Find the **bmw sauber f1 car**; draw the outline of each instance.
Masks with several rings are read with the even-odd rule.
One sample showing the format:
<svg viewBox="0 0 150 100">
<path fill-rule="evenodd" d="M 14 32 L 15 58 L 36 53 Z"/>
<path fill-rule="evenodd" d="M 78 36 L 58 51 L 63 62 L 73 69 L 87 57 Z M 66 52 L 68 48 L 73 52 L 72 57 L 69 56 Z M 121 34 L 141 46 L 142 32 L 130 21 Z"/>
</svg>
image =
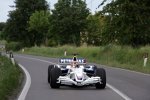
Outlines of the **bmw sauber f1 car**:
<svg viewBox="0 0 150 100">
<path fill-rule="evenodd" d="M 53 88 L 59 88 L 61 86 L 75 86 L 79 87 L 84 86 L 94 86 L 98 89 L 104 89 L 106 85 L 106 73 L 104 69 L 102 68 L 98 68 L 98 67 L 94 65 L 90 65 L 86 64 L 86 60 L 81 58 L 77 59 L 75 56 L 73 59 L 69 59 L 63 58 L 65 59 L 59 59 L 59 64 L 55 65 L 49 65 L 48 70 L 48 81 L 52 89 Z"/>
</svg>

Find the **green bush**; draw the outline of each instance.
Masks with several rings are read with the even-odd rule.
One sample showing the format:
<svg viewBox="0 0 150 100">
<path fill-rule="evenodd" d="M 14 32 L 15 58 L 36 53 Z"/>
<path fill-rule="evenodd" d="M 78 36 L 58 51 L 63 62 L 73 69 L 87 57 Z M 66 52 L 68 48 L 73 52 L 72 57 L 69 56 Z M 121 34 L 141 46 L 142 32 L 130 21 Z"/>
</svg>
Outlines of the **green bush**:
<svg viewBox="0 0 150 100">
<path fill-rule="evenodd" d="M 53 47 L 58 45 L 54 39 L 50 39 L 49 41 L 48 39 L 48 46 Z"/>
<path fill-rule="evenodd" d="M 11 43 L 6 43 L 5 48 L 7 51 L 13 50 L 11 51 L 17 51 L 21 49 L 22 48 L 22 44 L 18 42 L 9 42 Z"/>
<path fill-rule="evenodd" d="M 13 65 L 9 59 L 8 61 L 8 58 L 1 56 L 0 57 L 0 100 L 8 100 L 11 95 L 14 94 L 15 89 L 18 88 L 19 84 L 20 84 L 20 80 L 22 76 L 21 72 L 17 65 Z"/>
</svg>

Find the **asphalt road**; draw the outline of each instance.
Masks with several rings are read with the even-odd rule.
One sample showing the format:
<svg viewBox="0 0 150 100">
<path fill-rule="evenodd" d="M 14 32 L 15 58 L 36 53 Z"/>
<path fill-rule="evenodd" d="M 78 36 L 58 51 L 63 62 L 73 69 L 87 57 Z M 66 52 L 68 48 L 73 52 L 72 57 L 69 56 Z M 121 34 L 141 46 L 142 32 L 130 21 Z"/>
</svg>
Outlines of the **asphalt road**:
<svg viewBox="0 0 150 100">
<path fill-rule="evenodd" d="M 107 85 L 107 87 L 103 90 L 98 90 L 94 87 L 78 88 L 62 87 L 59 89 L 51 89 L 47 81 L 47 73 L 48 65 L 50 64 L 49 62 L 57 63 L 58 59 L 42 57 L 26 55 L 15 55 L 15 60 L 22 65 L 27 69 L 31 77 L 31 85 L 29 90 L 26 96 L 26 100 L 124 100 L 124 98 L 118 93 L 117 93 L 111 88 Z M 107 77 L 107 83 L 108 83 L 120 91 L 131 99 L 134 100 L 150 100 L 150 75 L 147 75 L 143 74 L 115 68 L 112 68 L 100 65 L 98 65 L 96 66 L 103 67 L 106 69 Z"/>
</svg>

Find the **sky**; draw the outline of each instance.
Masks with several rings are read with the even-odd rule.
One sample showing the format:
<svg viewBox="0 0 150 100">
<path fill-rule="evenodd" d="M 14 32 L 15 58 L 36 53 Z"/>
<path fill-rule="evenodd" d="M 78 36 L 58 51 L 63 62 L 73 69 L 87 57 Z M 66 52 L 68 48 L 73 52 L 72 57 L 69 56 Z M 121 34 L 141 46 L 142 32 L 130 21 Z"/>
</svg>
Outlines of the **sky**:
<svg viewBox="0 0 150 100">
<path fill-rule="evenodd" d="M 0 22 L 6 22 L 8 18 L 9 11 L 13 10 L 15 9 L 10 7 L 11 5 L 15 5 L 14 2 L 16 0 L 0 0 Z M 86 0 L 87 6 L 93 14 L 96 10 L 97 11 L 102 10 L 102 7 L 101 7 L 97 9 L 98 5 L 104 0 Z M 57 3 L 58 0 L 46 0 L 50 6 L 51 10 L 52 9 L 54 8 L 54 4 Z M 108 0 L 109 3 L 111 0 Z"/>
</svg>

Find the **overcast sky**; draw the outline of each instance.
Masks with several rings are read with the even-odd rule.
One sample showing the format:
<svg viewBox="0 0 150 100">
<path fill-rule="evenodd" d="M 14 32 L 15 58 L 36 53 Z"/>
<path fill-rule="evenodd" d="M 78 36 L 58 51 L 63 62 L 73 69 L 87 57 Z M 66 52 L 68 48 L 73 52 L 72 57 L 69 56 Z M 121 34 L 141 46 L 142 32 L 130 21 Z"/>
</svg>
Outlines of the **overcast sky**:
<svg viewBox="0 0 150 100">
<path fill-rule="evenodd" d="M 0 22 L 6 22 L 6 21 L 8 18 L 8 12 L 12 10 L 14 9 L 10 7 L 10 5 L 14 5 L 14 1 L 16 0 L 0 0 Z M 93 12 L 97 11 L 102 10 L 102 7 L 101 7 L 97 9 L 98 5 L 104 0 L 86 0 L 87 6 L 89 9 L 90 7 L 91 12 L 95 13 Z M 57 3 L 58 0 L 46 0 L 51 6 L 52 10 L 54 7 L 53 5 L 56 3 Z M 112 0 L 107 0 L 110 1 Z"/>
</svg>

